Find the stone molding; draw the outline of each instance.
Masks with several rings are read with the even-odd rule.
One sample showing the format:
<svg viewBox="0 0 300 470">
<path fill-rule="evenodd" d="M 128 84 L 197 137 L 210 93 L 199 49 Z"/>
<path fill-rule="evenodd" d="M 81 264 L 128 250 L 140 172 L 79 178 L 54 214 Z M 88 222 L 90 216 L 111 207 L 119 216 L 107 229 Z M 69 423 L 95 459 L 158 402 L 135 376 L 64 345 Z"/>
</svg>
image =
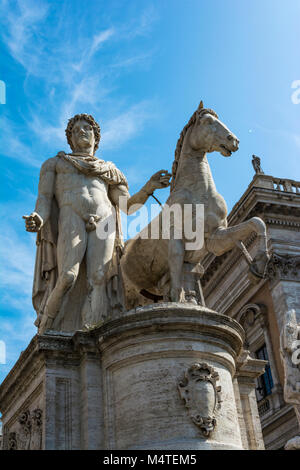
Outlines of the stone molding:
<svg viewBox="0 0 300 470">
<path fill-rule="evenodd" d="M 153 328 L 169 328 L 170 323 L 175 330 L 192 328 L 200 332 L 210 332 L 216 328 L 229 339 L 232 350 L 238 355 L 241 347 L 240 338 L 244 338 L 244 330 L 238 322 L 227 316 L 218 313 L 205 307 L 178 303 L 160 303 L 137 308 L 128 312 L 121 317 L 107 322 L 100 327 L 89 331 L 78 331 L 72 335 L 56 334 L 50 331 L 43 335 L 36 335 L 1 385 L 0 390 L 0 398 L 1 408 L 7 409 L 13 401 L 41 370 L 44 360 L 52 362 L 53 358 L 74 363 L 74 359 L 80 362 L 83 353 L 96 354 L 103 340 L 110 337 L 112 341 L 117 341 L 117 335 L 125 330 L 132 332 L 135 329 L 139 330 Z"/>
<path fill-rule="evenodd" d="M 264 360 L 259 359 L 255 359 L 250 356 L 250 352 L 248 350 L 244 350 L 239 357 L 237 363 L 237 369 L 236 376 L 240 382 L 248 383 L 248 382 L 252 383 L 254 379 L 258 378 L 261 375 L 265 372 L 265 367 L 269 362 Z"/>
<path fill-rule="evenodd" d="M 174 331 L 179 330 L 183 331 L 191 329 L 202 334 L 210 333 L 216 329 L 219 330 L 219 336 L 224 335 L 228 340 L 231 348 L 231 353 L 239 354 L 241 345 L 240 340 L 244 341 L 245 335 L 242 326 L 235 320 L 229 317 L 202 306 L 196 306 L 192 304 L 172 303 L 158 303 L 139 307 L 124 314 L 124 316 L 108 322 L 98 329 L 94 331 L 99 339 L 99 347 L 102 353 L 111 342 L 117 342 L 119 334 L 125 335 L 127 330 L 130 336 L 135 329 L 140 332 L 145 329 L 154 328 L 159 328 L 162 332 L 164 328 L 169 329 L 171 325 Z M 103 346 L 104 341 L 107 346 Z"/>
<path fill-rule="evenodd" d="M 5 397 L 5 402 L 1 402 L 6 443 L 6 448 L 39 448 L 40 444 L 44 449 L 83 449 L 146 448 L 170 448 L 175 444 L 177 449 L 219 448 L 241 448 L 239 426 L 234 424 L 237 418 L 235 401 L 230 399 L 223 403 L 219 411 L 220 395 L 218 377 L 215 372 L 219 374 L 224 397 L 233 397 L 232 378 L 236 371 L 236 361 L 241 351 L 244 338 L 243 328 L 235 320 L 204 307 L 189 304 L 161 303 L 146 306 L 127 312 L 120 318 L 112 320 L 92 330 L 78 331 L 72 335 L 55 334 L 51 332 L 36 336 L 21 356 L 12 373 L 0 387 L 0 397 Z M 185 370 L 188 381 L 182 381 L 181 392 L 186 386 L 192 395 L 199 393 L 203 399 L 197 412 L 190 414 L 190 409 L 185 407 L 179 395 L 178 385 Z M 207 373 L 203 374 L 201 369 L 197 377 L 205 388 L 204 395 L 199 390 L 199 380 L 193 383 L 190 367 L 196 364 L 207 367 Z M 27 379 L 32 373 L 34 362 L 44 362 L 44 367 L 32 385 Z M 33 432 L 34 412 L 38 409 L 43 410 L 44 423 Z M 37 431 L 43 427 L 43 437 Z M 168 430 L 170 426 L 170 438 L 168 442 Z M 37 384 L 40 393 L 37 397 Z M 213 431 L 213 440 L 209 438 Z M 22 388 L 26 382 L 27 389 Z"/>
</svg>

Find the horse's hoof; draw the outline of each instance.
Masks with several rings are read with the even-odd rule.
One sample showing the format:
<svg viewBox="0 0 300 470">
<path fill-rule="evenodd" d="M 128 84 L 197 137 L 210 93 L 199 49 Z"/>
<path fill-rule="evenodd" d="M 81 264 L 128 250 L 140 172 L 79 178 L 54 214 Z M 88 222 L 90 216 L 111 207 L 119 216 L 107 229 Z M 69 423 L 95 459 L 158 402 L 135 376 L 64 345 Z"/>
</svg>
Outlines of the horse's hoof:
<svg viewBox="0 0 300 470">
<path fill-rule="evenodd" d="M 256 255 L 253 261 L 250 266 L 250 270 L 251 274 L 261 279 L 266 278 L 267 274 L 267 268 L 270 258 L 269 254 L 265 252 L 261 252 Z"/>
</svg>

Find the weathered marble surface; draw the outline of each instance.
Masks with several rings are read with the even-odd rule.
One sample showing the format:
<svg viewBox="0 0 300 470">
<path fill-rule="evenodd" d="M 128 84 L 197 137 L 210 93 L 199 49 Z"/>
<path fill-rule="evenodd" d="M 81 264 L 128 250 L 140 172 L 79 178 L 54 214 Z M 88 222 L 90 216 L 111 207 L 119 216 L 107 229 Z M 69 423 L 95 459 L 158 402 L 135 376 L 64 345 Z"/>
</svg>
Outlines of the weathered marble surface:
<svg viewBox="0 0 300 470">
<path fill-rule="evenodd" d="M 252 398 L 255 386 L 254 378 L 263 371 L 264 362 L 240 356 L 243 340 L 243 330 L 237 322 L 203 307 L 185 304 L 163 303 L 139 308 L 126 313 L 123 317 L 110 321 L 98 328 L 87 332 L 79 331 L 74 334 L 58 334 L 50 331 L 46 334 L 35 336 L 3 383 L 0 388 L 0 401 L 4 428 L 4 447 L 8 449 L 14 436 L 17 447 L 21 446 L 19 420 L 22 413 L 39 409 L 42 413 L 42 449 L 226 449 L 261 448 L 261 443 L 249 436 L 249 429 L 258 430 L 257 409 Z M 206 364 L 210 371 L 217 374 L 218 406 L 210 408 L 215 395 L 209 384 L 205 393 L 197 393 L 205 383 L 191 380 L 190 389 L 195 399 L 192 404 L 201 417 L 215 419 L 215 424 L 208 436 L 204 436 L 202 424 L 196 416 L 196 423 L 179 390 L 181 384 L 185 384 L 186 372 L 197 364 Z M 238 386 L 243 383 L 240 394 Z"/>
<path fill-rule="evenodd" d="M 161 213 L 146 227 L 126 244 L 125 252 L 120 261 L 125 280 L 135 286 L 137 293 L 144 289 L 155 295 L 163 295 L 165 300 L 185 302 L 190 302 L 191 292 L 196 289 L 186 289 L 183 278 L 184 264 L 189 263 L 203 270 L 201 264 L 207 252 L 220 256 L 236 247 L 242 250 L 253 274 L 259 279 L 264 277 L 269 256 L 267 246 L 266 225 L 258 216 L 228 228 L 226 202 L 217 191 L 206 154 L 216 151 L 227 157 L 238 150 L 239 140 L 218 117 L 212 109 L 204 108 L 202 101 L 182 131 L 176 147 L 172 171 L 171 193 Z M 178 226 L 184 218 L 184 212 L 187 206 L 192 206 L 191 218 L 196 235 L 203 231 L 203 244 L 193 233 L 187 233 L 187 220 L 182 221 L 184 235 L 178 236 Z M 257 234 L 258 246 L 253 258 L 242 243 L 253 232 Z M 170 236 L 164 237 L 164 221 L 169 217 L 167 213 L 175 207 L 182 210 L 177 212 L 171 225 Z M 157 239 L 148 239 L 154 225 L 159 228 Z M 204 306 L 204 299 L 194 294 L 194 300 Z M 203 217 L 197 215 L 200 204 L 204 208 Z"/>
<path fill-rule="evenodd" d="M 218 194 L 207 162 L 206 153 L 216 151 L 227 157 L 238 148 L 238 139 L 219 119 L 214 111 L 207 109 L 201 103 L 181 134 L 175 153 L 172 189 L 167 205 L 204 205 L 204 246 L 198 250 L 186 250 L 186 238 L 176 239 L 172 230 L 169 239 L 143 239 L 138 236 L 127 243 L 123 256 L 119 214 L 121 196 L 126 202 L 126 212 L 136 210 L 135 203 L 143 204 L 154 189 L 168 186 L 170 175 L 163 170 L 155 174 L 138 193 L 130 197 L 125 177 L 112 163 L 99 160 L 93 155 L 100 141 L 100 128 L 90 115 L 78 115 L 70 120 L 66 132 L 72 154 L 61 152 L 55 157 L 46 161 L 41 170 L 38 199 L 35 210 L 30 216 L 25 216 L 27 230 L 39 233 L 33 298 L 38 315 L 39 335 L 34 339 L 0 388 L 0 397 L 4 426 L 4 446 L 52 449 L 260 449 L 262 445 L 256 404 L 254 400 L 255 378 L 262 373 L 264 364 L 243 354 L 244 331 L 238 322 L 205 307 L 200 280 L 204 272 L 201 260 L 209 252 L 219 256 L 237 246 L 242 252 L 254 275 L 260 279 L 264 277 L 268 255 L 265 223 L 257 216 L 235 226 L 227 228 L 227 209 L 224 199 Z M 139 291 L 147 289 L 149 295 L 163 294 L 158 303 L 125 312 L 122 277 Z M 117 230 L 112 237 L 99 238 L 98 228 L 114 215 L 116 209 Z M 23 421 L 32 430 L 36 414 L 40 416 L 42 435 L 22 437 Z M 257 251 L 251 256 L 241 241 L 254 232 L 257 236 Z"/>
<path fill-rule="evenodd" d="M 238 150 L 239 140 L 219 119 L 216 113 L 201 103 L 182 132 L 177 144 L 171 174 L 164 170 L 155 173 L 139 192 L 130 197 L 125 176 L 113 163 L 100 160 L 94 156 L 100 142 L 100 128 L 91 115 L 79 114 L 69 120 L 66 133 L 72 153 L 59 152 L 56 156 L 47 160 L 41 168 L 38 197 L 34 212 L 25 218 L 27 231 L 37 232 L 37 251 L 33 291 L 33 303 L 38 315 L 36 323 L 41 334 L 50 329 L 58 331 L 75 331 L 81 328 L 90 328 L 100 324 L 108 318 L 140 303 L 139 296 L 141 292 L 153 298 L 159 294 L 159 300 L 184 302 L 205 305 L 200 279 L 204 272 L 201 261 L 208 252 L 219 256 L 237 246 L 242 250 L 254 276 L 259 279 L 264 276 L 269 257 L 266 242 L 266 228 L 264 222 L 257 216 L 232 227 L 227 227 L 227 208 L 224 199 L 217 191 L 205 154 L 216 151 L 227 157 Z M 145 202 L 155 189 L 167 187 L 172 176 L 171 193 L 158 218 L 158 237 L 152 237 L 147 228 L 123 246 L 121 231 L 120 209 L 127 213 L 133 213 Z M 257 233 L 258 249 L 252 258 L 242 241 L 253 232 Z M 182 215 L 169 221 L 171 227 L 167 238 L 163 236 L 164 219 L 170 219 L 169 211 L 175 207 L 182 208 Z M 188 220 L 183 212 L 191 207 L 191 229 L 192 233 L 187 233 Z M 116 224 L 115 231 L 109 234 L 105 228 L 111 220 Z M 123 294 L 133 288 L 133 298 L 128 301 Z M 181 234 L 178 239 L 177 226 L 180 220 Z"/>
<path fill-rule="evenodd" d="M 79 328 L 93 326 L 103 321 L 114 308 L 121 310 L 124 304 L 122 286 L 118 269 L 118 258 L 123 245 L 119 209 L 132 213 L 145 202 L 155 189 L 169 186 L 170 175 L 163 170 L 154 174 L 138 193 L 130 197 L 126 178 L 112 162 L 106 162 L 94 156 L 100 141 L 100 128 L 91 115 L 79 114 L 70 119 L 66 131 L 67 139 L 72 151 L 71 155 L 60 151 L 57 156 L 49 159 L 42 165 L 39 184 L 39 192 L 34 212 L 25 218 L 27 232 L 37 232 L 37 250 L 33 291 L 33 304 L 38 316 L 36 323 L 41 334 L 49 328 L 57 330 L 74 331 Z M 112 219 L 116 226 L 113 233 L 102 237 L 98 232 L 101 226 L 105 232 L 105 227 Z"/>
</svg>

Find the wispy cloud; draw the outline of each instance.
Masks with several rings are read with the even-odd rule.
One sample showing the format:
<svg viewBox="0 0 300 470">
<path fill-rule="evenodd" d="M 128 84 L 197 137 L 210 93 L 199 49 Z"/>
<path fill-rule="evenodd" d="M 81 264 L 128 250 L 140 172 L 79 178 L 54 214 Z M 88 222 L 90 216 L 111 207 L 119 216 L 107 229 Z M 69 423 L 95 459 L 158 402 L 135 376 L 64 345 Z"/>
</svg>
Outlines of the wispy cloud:
<svg viewBox="0 0 300 470">
<path fill-rule="evenodd" d="M 83 67 L 83 66 L 87 66 L 88 63 L 100 48 L 109 38 L 115 34 L 115 30 L 114 28 L 110 28 L 106 30 L 105 30 L 94 35 L 92 40 L 91 42 L 83 52 L 81 61 L 78 63 L 72 64 L 72 67 L 77 71 L 81 71 Z"/>
<path fill-rule="evenodd" d="M 4 157 L 15 159 L 29 165 L 30 166 L 39 168 L 41 164 L 41 160 L 39 160 L 35 157 L 33 153 L 33 149 L 22 142 L 20 134 L 20 131 L 14 123 L 3 115 L 0 119 L 0 128 L 3 129 L 1 137 L 2 145 L 1 152 Z"/>
<path fill-rule="evenodd" d="M 149 52 L 143 54 L 135 55 L 121 59 L 115 61 L 117 62 L 112 62 L 111 67 L 114 68 L 126 68 L 131 67 L 137 64 L 140 64 L 147 61 L 152 57 L 153 53 L 153 51 L 149 51 Z"/>
<path fill-rule="evenodd" d="M 34 323 L 36 316 L 33 308 L 29 310 L 23 299 L 13 301 L 10 296 L 8 300 L 12 300 L 12 304 L 8 303 L 5 295 L 2 302 L 9 306 L 14 313 L 13 315 L 9 314 L 1 314 L 0 327 L 0 340 L 4 341 L 6 353 L 6 364 L 0 364 L 0 384 L 17 360 L 20 354 L 27 346 L 32 337 L 36 334 L 36 326 L 35 328 Z M 22 314 L 16 315 L 16 307 Z"/>
<path fill-rule="evenodd" d="M 153 117 L 149 109 L 150 100 L 140 103 L 124 103 L 125 111 L 120 110 L 120 99 L 112 98 L 117 86 L 115 81 L 120 79 L 122 71 L 147 62 L 151 57 L 154 51 L 140 50 L 139 42 L 129 53 L 126 47 L 123 52 L 124 44 L 133 42 L 135 38 L 147 35 L 156 19 L 155 9 L 151 6 L 143 10 L 137 18 L 131 21 L 108 26 L 101 29 L 94 23 L 89 24 L 89 35 L 85 29 L 66 16 L 62 25 L 59 21 L 52 21 L 49 30 L 49 14 L 52 19 L 61 17 L 55 9 L 55 5 L 41 0 L 27 0 L 11 3 L 6 0 L 0 0 L 0 9 L 3 26 L 1 35 L 4 39 L 10 53 L 25 69 L 28 77 L 39 77 L 39 85 L 44 84 L 44 96 L 39 92 L 39 99 L 29 111 L 30 115 L 23 127 L 34 133 L 35 137 L 48 145 L 65 148 L 66 142 L 64 132 L 68 119 L 78 112 L 89 112 L 97 115 L 100 104 L 108 100 L 109 111 L 105 113 L 101 123 L 103 130 L 102 140 L 103 148 L 116 148 L 141 131 L 145 122 Z M 2 120 L 2 124 L 6 130 L 4 149 L 9 158 L 22 158 L 24 162 L 32 166 L 40 166 L 40 161 L 33 157 L 31 149 L 21 142 L 21 131 L 14 129 L 11 122 Z M 115 43 L 118 51 L 103 56 L 102 52 Z M 26 85 L 32 92 L 29 78 Z M 110 119 L 104 118 L 109 113 Z"/>
<path fill-rule="evenodd" d="M 144 36 L 148 35 L 151 31 L 154 23 L 158 22 L 158 14 L 156 10 L 153 5 L 148 5 L 137 18 L 134 19 L 121 30 L 121 34 L 128 39 L 132 39 L 140 36 Z"/>
<path fill-rule="evenodd" d="M 37 28 L 46 18 L 48 10 L 48 5 L 39 1 L 18 1 L 14 3 L 15 7 L 7 0 L 3 0 L 0 4 L 0 10 L 3 21 L 6 26 L 2 33 L 8 48 L 12 56 L 26 68 L 30 72 L 34 73 L 41 50 L 42 44 L 37 34 Z M 28 44 L 35 47 L 28 50 Z"/>
<path fill-rule="evenodd" d="M 95 109 L 98 104 L 109 94 L 109 90 L 102 86 L 99 77 L 95 76 L 86 76 L 79 82 L 75 84 L 73 88 L 65 93 L 68 97 L 58 107 L 58 113 L 52 116 L 51 121 L 49 116 L 45 116 L 37 113 L 32 113 L 31 119 L 28 123 L 29 128 L 43 141 L 48 143 L 53 142 L 57 145 L 62 145 L 64 148 L 66 144 L 65 130 L 68 120 L 77 112 L 82 112 L 81 106 L 85 111 L 87 107 Z"/>
<path fill-rule="evenodd" d="M 110 120 L 104 124 L 104 131 L 102 137 L 102 146 L 104 149 L 115 148 L 131 138 L 143 129 L 143 127 L 146 121 L 153 118 L 155 114 L 154 102 L 150 101 L 144 101 L 132 106 L 125 112 Z"/>
<path fill-rule="evenodd" d="M 35 243 L 34 238 L 27 234 L 26 241 L 24 241 L 24 237 L 19 236 L 15 230 L 7 224 L 6 224 L 4 233 L 0 233 L 0 254 L 1 272 L 0 287 L 6 289 L 7 295 L 11 291 L 18 290 L 18 297 L 20 300 L 20 296 L 28 298 L 31 293 L 34 267 L 35 251 Z"/>
</svg>

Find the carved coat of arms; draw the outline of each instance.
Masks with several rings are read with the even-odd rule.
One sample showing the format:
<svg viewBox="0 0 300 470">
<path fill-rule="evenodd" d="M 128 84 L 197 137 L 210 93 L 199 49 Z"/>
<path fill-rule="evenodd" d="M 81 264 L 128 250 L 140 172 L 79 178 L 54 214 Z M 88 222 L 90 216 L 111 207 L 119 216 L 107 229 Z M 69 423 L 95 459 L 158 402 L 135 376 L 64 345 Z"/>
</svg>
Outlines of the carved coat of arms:
<svg viewBox="0 0 300 470">
<path fill-rule="evenodd" d="M 185 401 L 185 405 L 188 410 L 189 415 L 194 423 L 198 426 L 204 437 L 209 438 L 211 434 L 214 430 L 217 423 L 215 416 L 215 411 L 220 407 L 221 399 L 221 387 L 216 384 L 219 377 L 218 373 L 212 367 L 205 363 L 194 363 L 185 373 L 184 380 L 179 383 L 178 387 L 181 398 Z"/>
</svg>

